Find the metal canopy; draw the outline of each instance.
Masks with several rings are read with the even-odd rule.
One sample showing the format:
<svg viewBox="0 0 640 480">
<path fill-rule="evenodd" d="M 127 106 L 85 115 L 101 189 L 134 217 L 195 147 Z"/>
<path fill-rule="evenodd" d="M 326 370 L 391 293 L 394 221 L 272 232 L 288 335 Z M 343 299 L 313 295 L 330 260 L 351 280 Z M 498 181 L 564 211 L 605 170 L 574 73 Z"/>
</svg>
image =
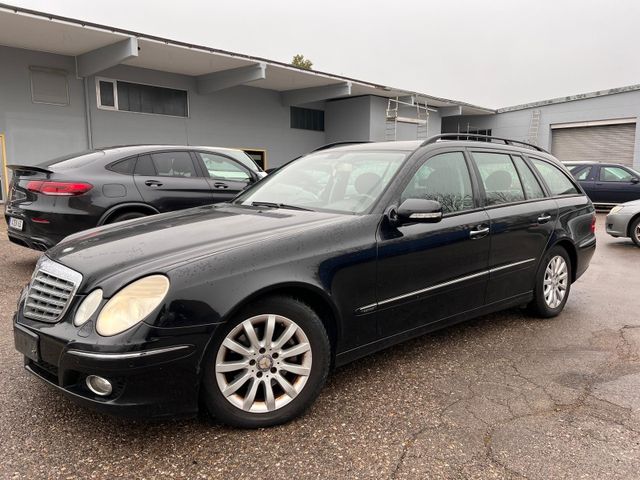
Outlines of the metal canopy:
<svg viewBox="0 0 640 480">
<path fill-rule="evenodd" d="M 350 96 L 372 95 L 390 98 L 409 96 L 418 96 L 425 99 L 432 107 L 461 107 L 462 114 L 469 115 L 493 114 L 493 110 L 465 103 L 381 85 L 322 72 L 305 70 L 280 62 L 172 40 L 12 6 L 0 3 L 0 45 L 75 57 L 86 60 L 80 62 L 81 66 L 91 66 L 77 72 L 79 76 L 93 74 L 116 63 L 165 72 L 198 77 L 204 92 L 216 91 L 236 85 L 245 85 L 282 92 L 292 92 L 283 97 L 287 103 L 296 98 L 310 98 L 311 95 L 299 95 L 305 92 L 325 91 L 324 99 L 345 97 L 344 85 L 350 83 Z M 136 56 L 132 51 L 124 52 L 116 44 L 132 46 L 136 40 L 139 48 Z M 255 68 L 256 64 L 266 67 L 261 75 Z M 230 73 L 211 75 L 229 70 L 236 70 Z M 327 95 L 333 90 L 338 94 L 334 97 Z"/>
</svg>

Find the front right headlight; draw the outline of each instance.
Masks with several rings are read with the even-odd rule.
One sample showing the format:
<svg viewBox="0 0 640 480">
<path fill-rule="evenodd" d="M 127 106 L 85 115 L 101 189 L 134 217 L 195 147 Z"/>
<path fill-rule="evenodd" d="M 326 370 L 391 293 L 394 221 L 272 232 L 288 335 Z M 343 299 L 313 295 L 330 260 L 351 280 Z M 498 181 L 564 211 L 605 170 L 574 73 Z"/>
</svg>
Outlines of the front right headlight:
<svg viewBox="0 0 640 480">
<path fill-rule="evenodd" d="M 613 207 L 609 213 L 610 214 L 615 214 L 622 210 L 624 207 L 620 205 Z"/>
<path fill-rule="evenodd" d="M 167 277 L 163 275 L 151 275 L 131 283 L 113 296 L 105 305 L 99 315 L 96 324 L 96 331 L 103 336 L 112 336 L 120 333 L 143 321 L 164 299 L 168 291 L 170 283 Z"/>
</svg>

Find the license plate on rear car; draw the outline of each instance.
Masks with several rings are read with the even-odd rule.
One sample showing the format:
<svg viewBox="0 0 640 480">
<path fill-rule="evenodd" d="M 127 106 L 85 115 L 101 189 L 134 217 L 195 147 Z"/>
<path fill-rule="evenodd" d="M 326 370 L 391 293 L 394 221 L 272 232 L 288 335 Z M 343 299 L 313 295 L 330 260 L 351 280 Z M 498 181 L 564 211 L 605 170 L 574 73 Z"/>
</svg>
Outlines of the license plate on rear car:
<svg viewBox="0 0 640 480">
<path fill-rule="evenodd" d="M 23 227 L 23 220 L 21 219 L 11 217 L 9 220 L 9 227 L 18 230 L 22 231 Z"/>
</svg>

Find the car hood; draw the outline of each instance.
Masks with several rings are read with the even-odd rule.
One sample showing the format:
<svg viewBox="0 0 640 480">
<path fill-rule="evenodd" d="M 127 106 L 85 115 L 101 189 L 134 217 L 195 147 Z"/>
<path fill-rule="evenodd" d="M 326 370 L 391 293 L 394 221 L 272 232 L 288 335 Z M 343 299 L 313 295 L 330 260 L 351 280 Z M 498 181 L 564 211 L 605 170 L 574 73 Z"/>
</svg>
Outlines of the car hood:
<svg viewBox="0 0 640 480">
<path fill-rule="evenodd" d="M 347 220 L 351 215 L 266 208 L 245 207 L 226 205 L 212 205 L 197 208 L 146 217 L 88 230 L 68 237 L 47 252 L 48 257 L 83 274 L 85 278 L 102 278 L 117 274 L 144 264 L 150 270 L 165 271 L 173 265 L 202 256 L 217 254 L 253 243 L 274 241 L 297 234 L 312 227 Z"/>
<path fill-rule="evenodd" d="M 622 204 L 622 206 L 627 207 L 640 207 L 640 199 L 635 200 L 631 201 Z"/>
</svg>

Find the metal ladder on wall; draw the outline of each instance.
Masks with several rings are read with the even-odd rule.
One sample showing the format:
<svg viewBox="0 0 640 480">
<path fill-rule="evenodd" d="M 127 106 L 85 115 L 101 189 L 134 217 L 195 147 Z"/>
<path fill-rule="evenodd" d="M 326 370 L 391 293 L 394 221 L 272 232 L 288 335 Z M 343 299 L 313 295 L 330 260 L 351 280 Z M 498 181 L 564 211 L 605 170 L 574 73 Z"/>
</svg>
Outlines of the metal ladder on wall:
<svg viewBox="0 0 640 480">
<path fill-rule="evenodd" d="M 426 139 L 428 135 L 428 125 L 429 111 L 426 101 L 422 104 L 413 96 L 410 101 L 401 100 L 397 97 L 395 98 L 389 98 L 386 112 L 385 137 L 387 141 L 395 141 L 397 138 L 398 123 L 402 123 L 415 124 L 417 129 L 417 139 Z M 400 110 L 401 106 L 410 107 L 415 108 L 416 113 L 416 117 L 404 117 L 400 115 Z"/>
<path fill-rule="evenodd" d="M 534 145 L 538 145 L 538 137 L 539 129 L 541 121 L 541 110 L 533 110 L 530 122 L 529 132 L 527 140 L 529 144 L 530 143 Z"/>
</svg>

